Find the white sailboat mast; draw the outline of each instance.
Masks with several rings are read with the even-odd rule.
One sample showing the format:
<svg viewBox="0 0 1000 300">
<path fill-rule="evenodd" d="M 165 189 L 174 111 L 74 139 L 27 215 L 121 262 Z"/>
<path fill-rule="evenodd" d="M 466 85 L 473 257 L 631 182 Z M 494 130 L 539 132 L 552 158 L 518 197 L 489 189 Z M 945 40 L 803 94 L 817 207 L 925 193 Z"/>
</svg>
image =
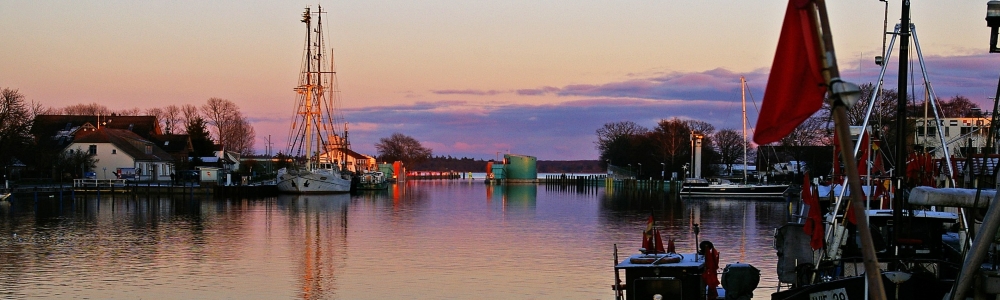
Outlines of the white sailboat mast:
<svg viewBox="0 0 1000 300">
<path fill-rule="evenodd" d="M 748 180 L 747 181 L 748 166 L 747 159 L 748 161 L 747 136 L 747 128 L 746 105 L 746 84 L 745 77 L 741 76 L 740 78 L 741 82 L 742 106 L 742 121 L 741 119 L 742 127 L 742 141 L 744 149 L 744 157 L 743 162 L 744 166 L 743 173 L 743 183 L 746 184 Z"/>
</svg>

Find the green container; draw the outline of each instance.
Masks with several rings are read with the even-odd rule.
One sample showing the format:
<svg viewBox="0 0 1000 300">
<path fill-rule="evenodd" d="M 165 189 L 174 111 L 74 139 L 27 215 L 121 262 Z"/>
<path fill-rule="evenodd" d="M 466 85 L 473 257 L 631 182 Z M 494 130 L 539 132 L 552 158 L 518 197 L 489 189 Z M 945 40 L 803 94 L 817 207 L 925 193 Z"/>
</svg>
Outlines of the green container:
<svg viewBox="0 0 1000 300">
<path fill-rule="evenodd" d="M 386 178 L 391 179 L 395 178 L 394 169 L 393 165 L 391 164 L 384 163 L 378 165 L 378 171 L 382 172 L 385 174 Z"/>
<path fill-rule="evenodd" d="M 505 165 L 501 164 L 493 164 L 491 173 L 492 171 L 493 178 L 491 179 L 498 180 L 502 180 L 506 178 L 505 171 Z"/>
<path fill-rule="evenodd" d="M 513 181 L 537 181 L 537 170 L 536 165 L 537 161 L 536 157 L 530 156 L 510 154 L 505 154 L 504 158 L 507 163 L 505 166 L 506 179 Z"/>
</svg>

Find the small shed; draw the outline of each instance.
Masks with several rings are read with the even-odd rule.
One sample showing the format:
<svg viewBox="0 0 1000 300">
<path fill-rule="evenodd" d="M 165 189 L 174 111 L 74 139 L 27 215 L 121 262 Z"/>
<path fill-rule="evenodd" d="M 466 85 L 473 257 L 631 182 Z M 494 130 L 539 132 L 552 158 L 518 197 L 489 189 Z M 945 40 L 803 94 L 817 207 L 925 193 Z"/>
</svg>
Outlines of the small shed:
<svg viewBox="0 0 1000 300">
<path fill-rule="evenodd" d="M 200 166 L 196 168 L 199 170 L 199 182 L 218 182 L 219 178 L 220 168 L 216 167 L 208 167 Z"/>
</svg>

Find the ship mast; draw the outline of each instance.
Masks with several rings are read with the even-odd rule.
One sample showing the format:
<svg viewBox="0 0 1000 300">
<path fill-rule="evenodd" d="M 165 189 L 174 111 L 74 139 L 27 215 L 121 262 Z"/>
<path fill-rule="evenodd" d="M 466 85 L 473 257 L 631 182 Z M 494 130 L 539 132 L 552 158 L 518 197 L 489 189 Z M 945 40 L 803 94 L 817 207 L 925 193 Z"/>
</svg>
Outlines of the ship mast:
<svg viewBox="0 0 1000 300">
<path fill-rule="evenodd" d="M 746 106 L 746 82 L 745 77 L 741 76 L 740 78 L 741 82 L 742 106 L 742 128 L 743 132 L 742 143 L 744 148 L 743 167 L 743 184 L 747 184 L 748 180 L 747 181 L 748 163 L 747 165 L 748 155 L 747 127 Z"/>
<path fill-rule="evenodd" d="M 305 92 L 304 106 L 304 110 L 298 112 L 303 115 L 304 121 L 304 140 L 306 152 L 305 154 L 306 162 L 306 169 L 312 169 L 312 135 L 311 131 L 313 114 L 312 101 L 313 90 L 312 79 L 312 40 L 311 42 L 312 32 L 310 8 L 307 7 L 304 12 L 302 22 L 306 24 L 307 32 L 306 62 L 305 79 L 304 84 L 297 89 L 300 92 Z"/>
</svg>

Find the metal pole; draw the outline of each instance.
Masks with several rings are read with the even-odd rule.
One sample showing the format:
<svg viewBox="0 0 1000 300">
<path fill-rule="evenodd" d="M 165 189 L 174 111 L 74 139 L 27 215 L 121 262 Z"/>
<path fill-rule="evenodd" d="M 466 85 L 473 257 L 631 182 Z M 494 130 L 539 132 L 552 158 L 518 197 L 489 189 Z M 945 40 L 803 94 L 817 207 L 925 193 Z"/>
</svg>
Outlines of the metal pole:
<svg viewBox="0 0 1000 300">
<path fill-rule="evenodd" d="M 916 49 L 921 70 L 923 77 L 924 83 L 929 95 L 928 101 L 934 114 L 936 123 L 940 121 L 940 118 L 938 114 L 938 109 L 935 104 L 937 100 L 936 95 L 929 81 L 917 34 L 914 25 L 910 23 L 910 30 L 913 36 L 914 45 Z M 949 173 L 947 176 L 951 182 L 952 187 L 956 185 L 953 177 L 954 171 L 951 163 L 949 150 L 945 140 L 945 138 L 942 126 L 935 126 L 942 146 L 943 155 L 947 165 Z"/>
<path fill-rule="evenodd" d="M 890 248 L 894 250 L 890 254 L 895 257 L 898 252 L 896 241 L 901 237 L 900 232 L 903 226 L 902 215 L 905 202 L 905 169 L 907 158 L 906 136 L 905 132 L 906 122 L 908 59 L 910 27 L 910 0 L 903 0 L 901 13 L 899 61 L 897 110 L 896 119 L 896 158 L 894 179 L 896 187 L 892 203 L 893 213 L 893 224 L 898 227 L 892 231 L 892 236 L 889 240 Z"/>
</svg>

